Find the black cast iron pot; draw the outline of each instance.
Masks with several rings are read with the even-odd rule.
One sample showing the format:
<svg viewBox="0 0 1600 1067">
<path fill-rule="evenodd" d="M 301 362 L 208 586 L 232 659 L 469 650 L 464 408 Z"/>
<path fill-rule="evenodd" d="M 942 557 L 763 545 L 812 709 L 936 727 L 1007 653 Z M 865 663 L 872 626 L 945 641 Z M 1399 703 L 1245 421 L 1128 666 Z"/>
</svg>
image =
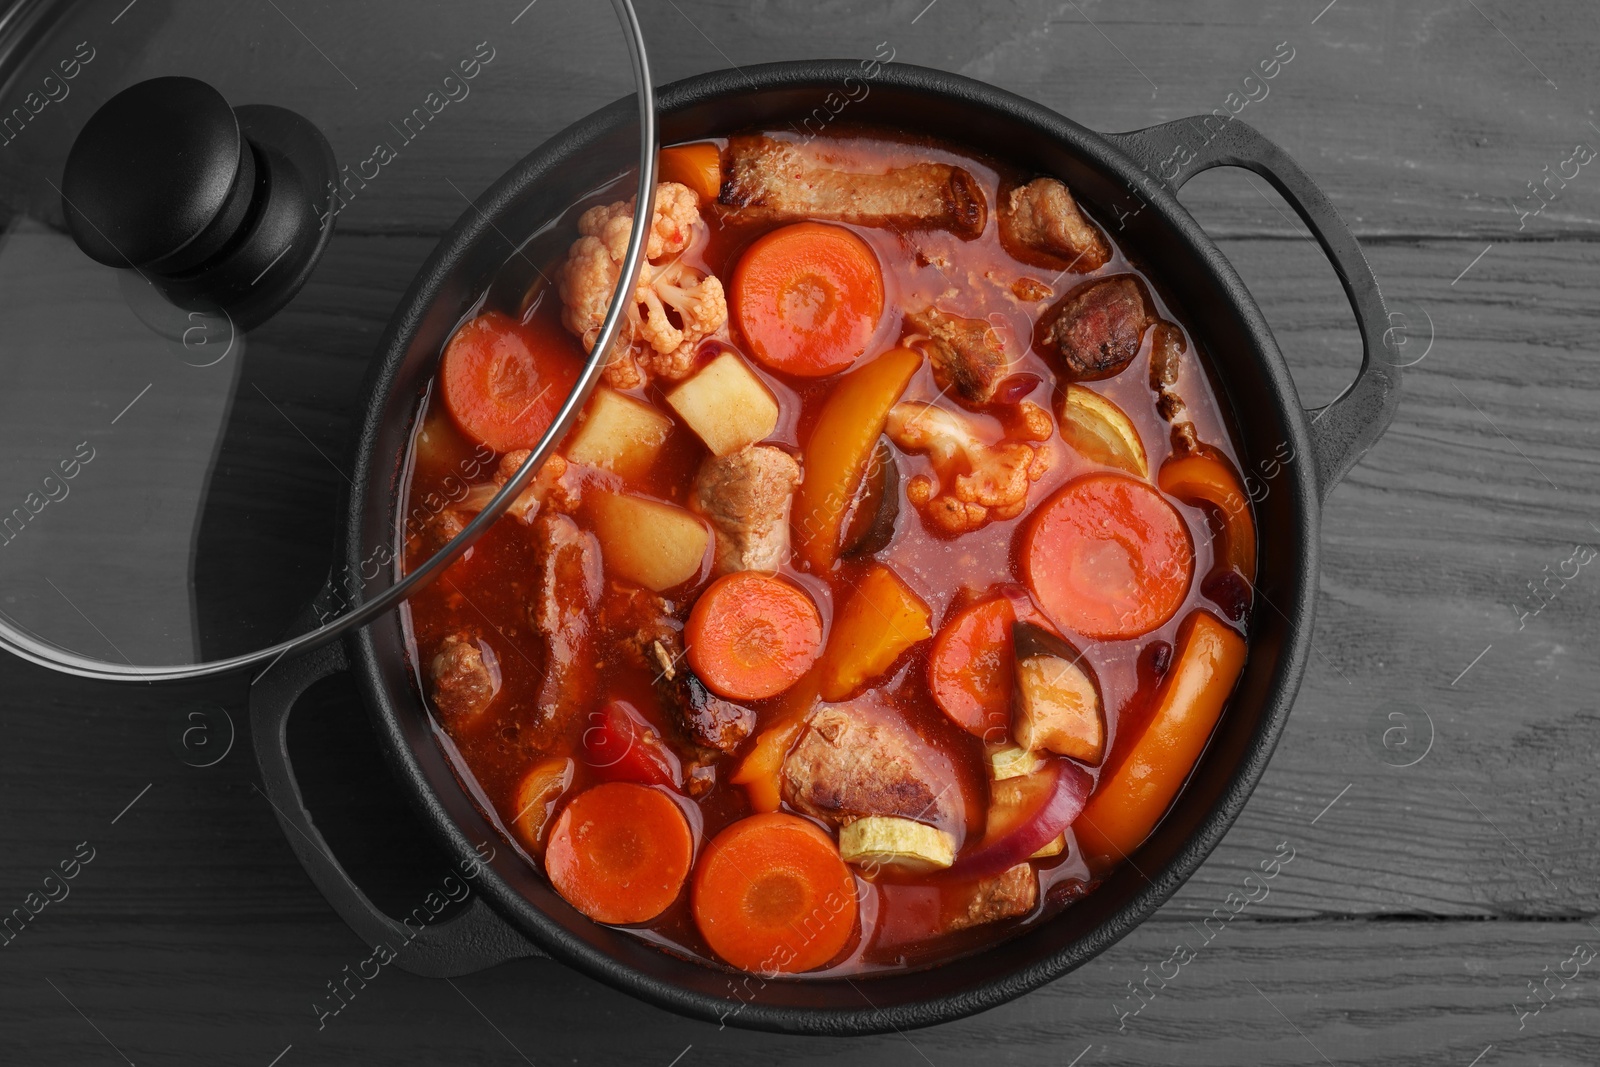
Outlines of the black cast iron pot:
<svg viewBox="0 0 1600 1067">
<path fill-rule="evenodd" d="M 415 685 L 398 613 L 381 618 L 339 644 L 274 668 L 254 689 L 251 720 L 263 778 L 293 847 L 318 887 L 363 940 L 399 951 L 398 965 L 424 975 L 457 976 L 519 957 L 546 954 L 650 1002 L 691 1016 L 768 1030 L 826 1034 L 863 1034 L 951 1021 L 1017 997 L 1089 961 L 1150 915 L 1199 867 L 1236 818 L 1262 775 L 1289 712 L 1308 656 L 1318 578 L 1320 505 L 1332 487 L 1387 427 L 1398 399 L 1399 373 L 1381 346 L 1389 321 L 1374 278 L 1356 242 L 1325 196 L 1284 152 L 1238 120 L 1186 119 L 1123 135 L 1096 134 L 1035 103 L 957 75 L 909 66 L 814 60 L 696 76 L 659 91 L 663 144 L 752 128 L 826 123 L 845 100 L 842 118 L 935 135 L 1064 180 L 1152 277 L 1208 358 L 1255 503 L 1260 538 L 1258 599 L 1273 605 L 1252 618 L 1248 664 L 1223 720 L 1176 807 L 1144 845 L 1096 891 L 1046 922 L 952 964 L 858 980 L 767 980 L 676 958 L 578 914 L 499 838 L 450 769 Z M 449 335 L 512 252 L 501 234 L 530 234 L 613 175 L 593 172 L 598 160 L 616 160 L 635 136 L 633 101 L 623 101 L 567 129 L 507 173 L 446 234 L 398 307 L 373 367 L 344 535 L 347 566 L 357 568 L 395 537 L 405 455 L 422 393 Z M 355 671 L 388 765 L 446 850 L 476 872 L 469 907 L 432 922 L 430 908 L 400 923 L 377 910 L 337 864 L 303 805 L 286 750 L 286 722 L 295 699 L 315 680 L 342 669 Z M 1214 166 L 1243 166 L 1265 177 L 1291 203 L 1329 256 L 1355 312 L 1365 348 L 1355 384 L 1326 409 L 1304 410 L 1268 325 L 1235 271 L 1174 196 L 1187 178 Z"/>
</svg>

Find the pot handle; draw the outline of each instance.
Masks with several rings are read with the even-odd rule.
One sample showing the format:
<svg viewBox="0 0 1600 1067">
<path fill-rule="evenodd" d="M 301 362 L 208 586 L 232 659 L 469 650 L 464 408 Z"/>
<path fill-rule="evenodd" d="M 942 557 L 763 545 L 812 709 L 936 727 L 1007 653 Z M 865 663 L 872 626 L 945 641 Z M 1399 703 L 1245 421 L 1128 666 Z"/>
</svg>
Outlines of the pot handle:
<svg viewBox="0 0 1600 1067">
<path fill-rule="evenodd" d="M 1135 160 L 1155 184 L 1175 194 L 1192 176 L 1216 167 L 1237 166 L 1261 175 L 1279 191 L 1309 228 L 1333 266 L 1355 315 L 1363 346 L 1362 364 L 1354 381 L 1335 401 L 1319 409 L 1308 409 L 1319 498 L 1325 500 L 1337 482 L 1381 436 L 1391 422 L 1399 400 L 1400 365 L 1384 357 L 1389 341 L 1390 318 L 1375 278 L 1358 243 L 1329 200 L 1307 173 L 1281 148 L 1252 127 L 1234 118 L 1215 129 L 1215 116 L 1195 116 L 1121 134 L 1105 136 Z"/>
<path fill-rule="evenodd" d="M 475 972 L 511 959 L 545 955 L 499 916 L 480 895 L 473 894 L 467 907 L 453 917 L 433 923 L 396 921 L 373 904 L 334 856 L 305 805 L 293 771 L 287 745 L 287 727 L 290 713 L 301 696 L 314 683 L 350 667 L 342 642 L 329 643 L 302 656 L 270 667 L 252 688 L 249 701 L 252 735 L 266 799 L 273 807 L 287 840 L 315 885 L 354 932 L 370 947 L 388 946 L 396 966 L 425 977 L 452 977 Z"/>
</svg>

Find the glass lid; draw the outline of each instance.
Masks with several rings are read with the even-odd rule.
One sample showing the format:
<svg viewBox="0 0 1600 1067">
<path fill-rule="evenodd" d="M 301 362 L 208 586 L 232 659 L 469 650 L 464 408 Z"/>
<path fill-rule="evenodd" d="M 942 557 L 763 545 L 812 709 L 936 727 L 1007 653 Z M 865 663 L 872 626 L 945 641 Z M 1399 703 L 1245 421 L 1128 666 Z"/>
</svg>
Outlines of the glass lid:
<svg viewBox="0 0 1600 1067">
<path fill-rule="evenodd" d="M 471 3 L 398 5 L 372 0 L 268 0 L 244 5 L 199 0 L 19 0 L 0 14 L 0 646 L 35 662 L 92 678 L 186 678 L 268 664 L 374 617 L 441 570 L 521 495 L 592 389 L 623 311 L 617 299 L 589 331 L 590 359 L 563 403 L 548 403 L 549 430 L 478 499 L 483 509 L 420 569 L 310 609 L 340 550 L 342 508 L 366 401 L 361 386 L 386 324 L 437 242 L 510 167 L 566 126 L 622 98 L 631 132 L 607 140 L 615 160 L 585 160 L 615 177 L 615 199 L 654 189 L 654 105 L 642 41 L 629 0 L 477 0 Z M 631 292 L 645 246 L 638 226 L 617 259 L 613 293 Z M 521 254 L 533 231 L 501 234 L 506 258 Z"/>
</svg>

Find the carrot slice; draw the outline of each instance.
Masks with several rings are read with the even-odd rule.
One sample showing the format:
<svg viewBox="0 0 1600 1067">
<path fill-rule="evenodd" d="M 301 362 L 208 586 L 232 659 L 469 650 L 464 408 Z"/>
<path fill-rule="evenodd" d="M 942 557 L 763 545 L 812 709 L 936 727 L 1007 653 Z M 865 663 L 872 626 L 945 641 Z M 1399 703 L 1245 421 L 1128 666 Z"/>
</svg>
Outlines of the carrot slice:
<svg viewBox="0 0 1600 1067">
<path fill-rule="evenodd" d="M 871 248 L 859 236 L 839 226 L 808 222 L 775 229 L 752 244 L 739 262 L 732 279 L 732 315 L 755 357 L 772 369 L 804 377 L 824 376 L 845 369 L 863 354 L 883 312 L 884 292 L 881 268 Z"/>
<path fill-rule="evenodd" d="M 1169 620 L 1182 604 L 1192 578 L 1194 558 L 1187 528 L 1175 509 L 1149 484 L 1121 474 L 1089 474 L 1068 484 L 1040 506 L 1025 533 L 1022 551 L 1025 580 L 1037 603 L 1055 624 L 1095 638 L 1122 639 L 1144 634 Z"/>
<path fill-rule="evenodd" d="M 716 201 L 720 193 L 721 179 L 720 148 L 715 144 L 708 141 L 663 148 L 659 155 L 659 180 L 681 183 L 694 191 L 703 204 Z"/>
<path fill-rule="evenodd" d="M 444 352 L 439 378 L 445 405 L 461 429 L 475 440 L 501 453 L 534 446 L 553 422 L 556 413 L 575 383 L 580 370 L 571 339 L 539 318 L 524 324 L 494 310 L 473 318 L 455 333 Z"/>
<path fill-rule="evenodd" d="M 828 962 L 845 947 L 856 927 L 857 901 L 854 880 L 831 838 L 816 826 L 792 814 L 770 813 L 749 817 L 726 828 L 707 847 L 695 871 L 692 904 L 696 924 L 712 950 L 728 963 L 745 970 L 766 974 L 807 972 Z"/>
<path fill-rule="evenodd" d="M 727 575 L 714 582 L 696 602 L 686 626 L 687 656 L 696 675 L 716 694 L 731 700 L 756 700 L 774 696 L 790 687 L 811 668 L 821 650 L 822 630 L 820 615 L 810 597 L 790 581 L 764 573 L 744 571 Z"/>
<path fill-rule="evenodd" d="M 551 830 L 545 856 L 546 873 L 561 896 L 590 919 L 612 924 L 645 922 L 659 915 L 678 897 L 692 861 L 693 839 L 685 816 L 668 794 L 646 786 L 623 782 L 601 784 L 579 795 L 563 809 Z"/>
<path fill-rule="evenodd" d="M 1007 738 L 1014 681 L 1012 626 L 1017 617 L 1013 601 L 1004 595 L 973 603 L 955 614 L 936 635 L 931 649 L 928 670 L 928 685 L 935 702 L 956 725 L 990 742 L 1003 743 Z"/>
</svg>

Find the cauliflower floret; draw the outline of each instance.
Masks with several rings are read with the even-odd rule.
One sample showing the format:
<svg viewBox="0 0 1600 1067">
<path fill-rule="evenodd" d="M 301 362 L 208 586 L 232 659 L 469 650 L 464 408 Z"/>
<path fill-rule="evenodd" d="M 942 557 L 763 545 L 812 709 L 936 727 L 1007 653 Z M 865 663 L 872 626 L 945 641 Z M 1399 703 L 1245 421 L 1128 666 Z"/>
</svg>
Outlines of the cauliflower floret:
<svg viewBox="0 0 1600 1067">
<path fill-rule="evenodd" d="M 646 258 L 651 261 L 678 255 L 691 243 L 696 228 L 702 223 L 696 194 L 686 186 L 672 182 L 658 183 L 651 230 L 647 243 Z M 636 204 L 637 197 L 590 208 L 579 219 L 579 234 L 601 239 L 614 260 L 620 263 L 624 257 Z"/>
<path fill-rule="evenodd" d="M 608 384 L 625 389 L 643 385 L 653 373 L 678 381 L 693 369 L 695 352 L 700 342 L 724 329 L 727 321 L 727 305 L 721 281 L 712 275 L 703 275 L 676 260 L 690 245 L 702 223 L 696 194 L 683 184 L 659 183 L 644 264 L 627 317 L 628 344 L 617 348 L 605 373 Z M 571 246 L 559 280 L 564 325 L 582 338 L 586 351 L 593 348 L 618 280 L 633 222 L 636 198 L 587 209 L 579 219 L 580 237 Z"/>
<path fill-rule="evenodd" d="M 928 453 L 938 475 L 938 481 L 922 473 L 907 482 L 907 496 L 934 528 L 956 535 L 977 529 L 990 521 L 1014 518 L 1025 510 L 1030 485 L 1044 475 L 1049 465 L 1048 453 L 1024 441 L 1001 441 L 991 445 L 980 438 L 967 416 L 927 403 L 908 402 L 895 405 L 889 413 L 886 430 L 890 438 L 905 451 Z M 1048 414 L 1026 410 L 1037 406 L 1029 404 L 1022 411 L 1023 437 L 1035 437 L 1040 415 L 1047 423 Z"/>
<path fill-rule="evenodd" d="M 531 524 L 542 506 L 546 504 L 558 512 L 572 515 L 581 505 L 581 486 L 568 476 L 573 468 L 559 453 L 548 457 L 535 475 L 533 480 L 507 511 L 526 524 Z M 497 490 L 512 478 L 531 455 L 531 450 L 521 449 L 502 455 L 493 478 L 493 484 Z"/>
<path fill-rule="evenodd" d="M 647 370 L 675 381 L 686 377 L 693 367 L 695 353 L 701 341 L 713 335 L 726 324 L 728 316 L 725 294 L 719 279 L 712 275 L 700 276 L 697 272 L 675 261 L 660 268 L 646 268 L 651 273 L 650 284 L 639 286 L 638 297 L 646 312 L 637 333 L 650 346 L 641 353 L 641 361 Z M 669 306 L 682 326 L 675 325 L 667 311 Z"/>
</svg>

